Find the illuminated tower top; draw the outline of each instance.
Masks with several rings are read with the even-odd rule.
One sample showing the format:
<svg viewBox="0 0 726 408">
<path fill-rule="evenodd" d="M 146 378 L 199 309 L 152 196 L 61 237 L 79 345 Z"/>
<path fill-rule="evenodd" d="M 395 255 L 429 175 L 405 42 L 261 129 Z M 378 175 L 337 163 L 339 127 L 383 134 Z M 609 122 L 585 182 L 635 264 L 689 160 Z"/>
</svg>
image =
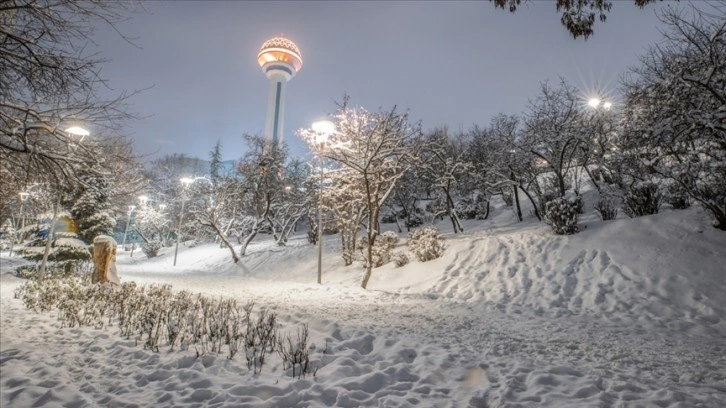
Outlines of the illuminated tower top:
<svg viewBox="0 0 726 408">
<path fill-rule="evenodd" d="M 275 37 L 263 43 L 257 57 L 257 61 L 265 74 L 269 79 L 273 73 L 281 71 L 286 74 L 286 80 L 290 80 L 301 68 L 303 64 L 301 54 L 297 46 L 293 42 L 286 38 L 282 37 Z"/>
</svg>

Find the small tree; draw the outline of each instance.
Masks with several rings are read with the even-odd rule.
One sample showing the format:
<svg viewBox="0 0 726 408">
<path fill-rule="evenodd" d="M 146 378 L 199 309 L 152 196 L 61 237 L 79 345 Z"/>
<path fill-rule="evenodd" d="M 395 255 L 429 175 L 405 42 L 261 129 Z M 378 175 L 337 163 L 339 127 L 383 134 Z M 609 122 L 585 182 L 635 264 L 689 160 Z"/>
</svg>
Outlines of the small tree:
<svg viewBox="0 0 726 408">
<path fill-rule="evenodd" d="M 399 114 L 395 107 L 387 112 L 371 113 L 361 108 L 348 108 L 347 99 L 334 116 L 336 131 L 330 142 L 321 153 L 326 157 L 335 161 L 357 175 L 364 193 L 365 220 L 367 247 L 367 259 L 371 261 L 373 248 L 378 234 L 379 215 L 382 207 L 398 181 L 412 166 L 417 152 L 421 134 L 419 125 L 409 125 L 407 114 Z M 373 266 L 371 262 L 367 262 L 366 270 L 360 286 L 366 288 L 371 275 Z M 315 135 L 312 130 L 303 130 L 300 135 L 312 146 L 317 146 L 314 141 Z"/>
</svg>

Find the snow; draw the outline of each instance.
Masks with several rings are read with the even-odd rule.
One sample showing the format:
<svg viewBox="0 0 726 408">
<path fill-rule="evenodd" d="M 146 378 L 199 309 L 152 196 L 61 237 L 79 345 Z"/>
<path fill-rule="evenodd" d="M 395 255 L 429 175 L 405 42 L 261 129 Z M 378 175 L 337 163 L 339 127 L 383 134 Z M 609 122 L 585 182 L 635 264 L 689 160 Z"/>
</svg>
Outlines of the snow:
<svg viewBox="0 0 726 408">
<path fill-rule="evenodd" d="M 251 300 L 278 313 L 282 332 L 294 333 L 307 322 L 319 368 L 316 375 L 294 380 L 274 354 L 258 376 L 248 369 L 243 355 L 229 361 L 223 353 L 196 357 L 194 349 L 153 352 L 119 335 L 117 328 L 63 328 L 54 314 L 29 312 L 12 293 L 23 281 L 8 273 L 24 261 L 3 254 L 0 284 L 0 407 L 166 406 L 185 407 L 243 406 L 256 407 L 356 407 L 361 406 L 400 407 L 590 407 L 615 406 L 726 407 L 726 234 L 710 227 L 707 215 L 697 208 L 638 218 L 602 222 L 592 212 L 581 218 L 581 233 L 569 236 L 555 236 L 545 224 L 531 220 L 515 223 L 510 209 L 495 208 L 489 221 L 464 221 L 465 234 L 452 234 L 449 220 L 439 222 L 447 247 L 443 257 L 423 264 L 412 257 L 409 264 L 398 269 L 391 263 L 374 270 L 368 290 L 358 288 L 364 270 L 358 262 L 346 268 L 337 251 L 339 237 L 330 236 L 324 241 L 323 285 L 317 285 L 317 252 L 301 235 L 291 237 L 288 247 L 276 247 L 268 236 L 254 240 L 240 264 L 233 264 L 228 250 L 217 245 L 180 246 L 176 267 L 172 265 L 174 247 L 164 249 L 160 257 L 147 260 L 142 252 L 117 254 L 120 279 L 141 284 L 163 283 L 212 296 Z M 406 249 L 403 238 L 397 250 Z"/>
</svg>

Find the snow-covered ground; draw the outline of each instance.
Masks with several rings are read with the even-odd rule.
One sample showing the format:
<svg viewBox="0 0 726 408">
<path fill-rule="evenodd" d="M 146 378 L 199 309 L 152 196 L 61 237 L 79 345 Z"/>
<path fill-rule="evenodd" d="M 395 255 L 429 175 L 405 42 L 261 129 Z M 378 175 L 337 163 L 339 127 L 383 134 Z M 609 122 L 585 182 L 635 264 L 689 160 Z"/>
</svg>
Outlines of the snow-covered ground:
<svg viewBox="0 0 726 408">
<path fill-rule="evenodd" d="M 273 360 L 265 365 L 260 376 L 249 372 L 243 357 L 228 360 L 224 354 L 196 357 L 194 350 L 152 352 L 120 336 L 115 328 L 62 328 L 54 315 L 28 312 L 12 293 L 23 281 L 8 273 L 20 262 L 15 258 L 1 257 L 0 407 L 172 406 L 177 407 L 348 407 L 369 406 L 392 407 L 726 407 L 726 233 L 710 228 L 706 215 L 698 209 L 665 212 L 656 216 L 601 222 L 590 213 L 581 220 L 585 230 L 571 237 L 554 236 L 546 225 L 532 221 L 514 224 L 510 210 L 499 208 L 491 220 L 468 223 L 464 234 L 451 234 L 446 221 L 437 224 L 444 232 L 448 248 L 442 258 L 426 263 L 414 261 L 399 269 L 390 264 L 374 270 L 368 291 L 358 288 L 362 269 L 358 264 L 345 268 L 336 250 L 338 237 L 326 237 L 322 286 L 316 285 L 316 249 L 297 235 L 286 248 L 276 247 L 265 237 L 253 243 L 239 266 L 232 263 L 228 250 L 212 244 L 180 249 L 177 266 L 172 266 L 173 247 L 157 258 L 147 260 L 141 252 L 118 254 L 118 268 L 122 281 L 135 281 L 141 284 L 168 283 L 176 289 L 253 301 L 278 312 L 283 331 L 295 332 L 300 325 L 308 322 L 320 367 L 315 376 L 295 380 Z"/>
</svg>

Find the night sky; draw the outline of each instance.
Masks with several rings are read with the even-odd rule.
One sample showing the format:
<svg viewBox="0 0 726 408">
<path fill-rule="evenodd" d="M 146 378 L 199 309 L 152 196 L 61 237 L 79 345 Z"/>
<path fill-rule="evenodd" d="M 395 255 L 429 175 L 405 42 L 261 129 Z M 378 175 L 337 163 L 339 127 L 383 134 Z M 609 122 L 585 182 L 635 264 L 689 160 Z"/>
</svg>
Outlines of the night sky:
<svg viewBox="0 0 726 408">
<path fill-rule="evenodd" d="M 288 85 L 285 118 L 285 138 L 294 156 L 307 155 L 307 148 L 294 133 L 335 110 L 335 103 L 348 93 L 352 104 L 374 110 L 396 106 L 410 113 L 411 121 L 421 120 L 424 129 L 446 125 L 453 131 L 467 130 L 475 124 L 486 125 L 495 113 L 523 113 L 529 99 L 537 96 L 540 82 L 564 77 L 583 91 L 583 100 L 598 92 L 617 99 L 619 79 L 647 48 L 661 39 L 656 11 L 668 4 L 651 5 L 641 10 L 630 1 L 616 1 L 606 23 L 596 23 L 594 37 L 574 40 L 559 22 L 559 15 L 551 2 L 531 2 L 514 14 L 496 8 L 488 1 L 448 2 L 312 2 L 306 1 L 284 2 L 145 2 L 146 10 L 117 27 L 139 47 L 127 43 L 106 27 L 98 30 L 94 39 L 102 56 L 111 60 L 103 69 L 102 76 L 110 80 L 111 94 L 149 88 L 131 99 L 133 112 L 146 118 L 129 122 L 125 132 L 133 139 L 137 152 L 151 159 L 178 152 L 205 159 L 217 140 L 222 142 L 224 159 L 237 159 L 245 149 L 240 136 L 245 133 L 262 134 L 267 98 L 267 80 L 255 60 L 260 46 L 266 39 L 283 34 L 299 46 L 305 66 Z"/>
</svg>

